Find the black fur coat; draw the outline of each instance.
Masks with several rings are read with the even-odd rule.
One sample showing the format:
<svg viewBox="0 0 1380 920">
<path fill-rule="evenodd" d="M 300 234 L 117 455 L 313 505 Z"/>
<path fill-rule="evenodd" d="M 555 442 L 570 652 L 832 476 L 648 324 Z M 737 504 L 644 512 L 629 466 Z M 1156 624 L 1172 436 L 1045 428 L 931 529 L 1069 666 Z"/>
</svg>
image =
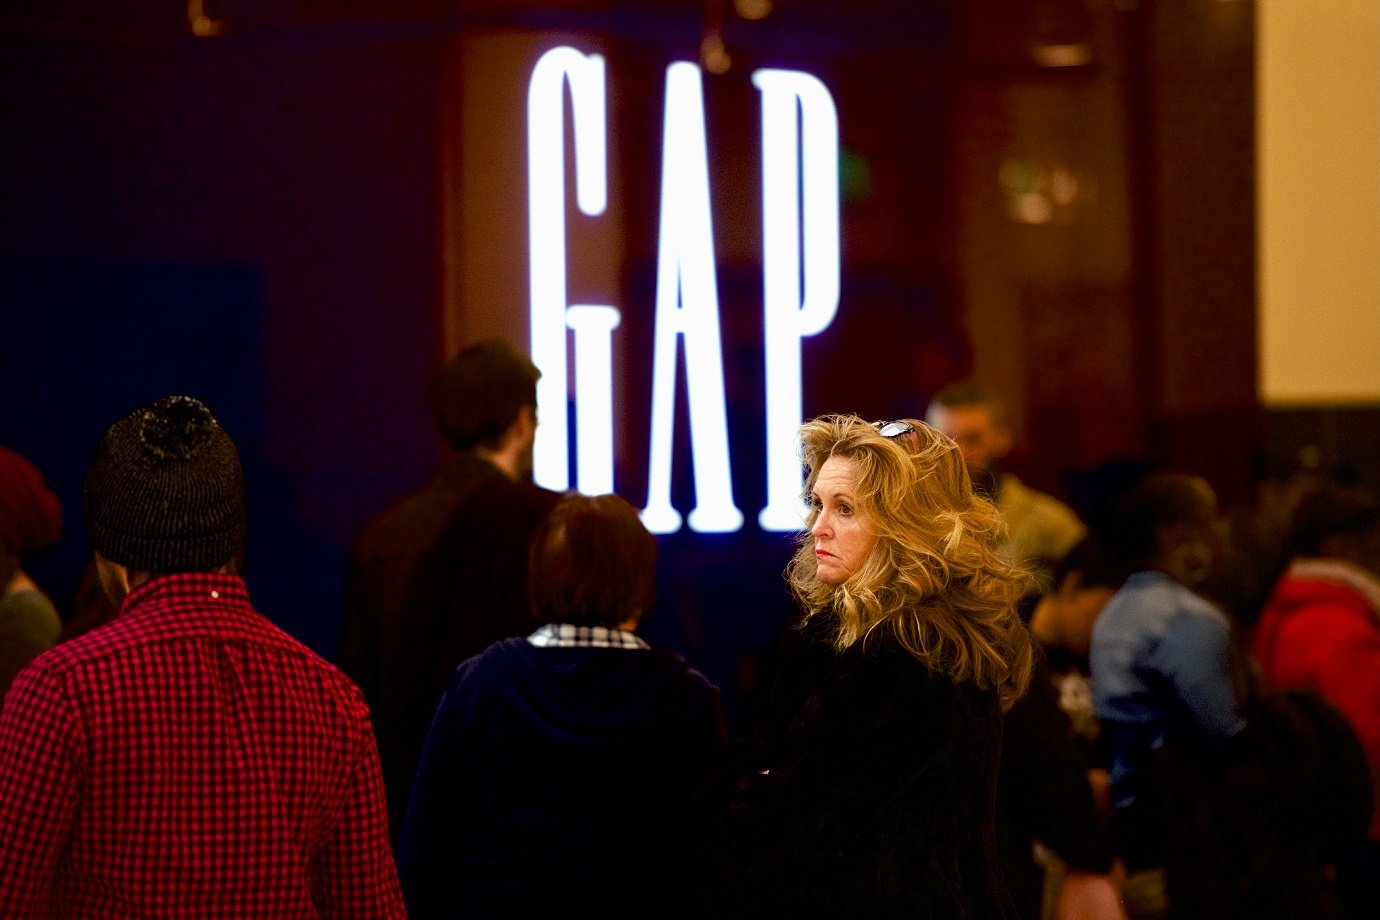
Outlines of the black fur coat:
<svg viewBox="0 0 1380 920">
<path fill-rule="evenodd" d="M 997 693 L 955 683 L 937 674 L 892 640 L 876 636 L 839 654 L 823 640 L 827 623 L 811 624 L 778 676 L 766 725 L 737 751 L 736 773 L 717 852 L 718 884 L 710 912 L 716 917 L 990 918 L 1010 916 L 1010 904 L 996 867 L 994 811 L 1002 722 Z"/>
</svg>

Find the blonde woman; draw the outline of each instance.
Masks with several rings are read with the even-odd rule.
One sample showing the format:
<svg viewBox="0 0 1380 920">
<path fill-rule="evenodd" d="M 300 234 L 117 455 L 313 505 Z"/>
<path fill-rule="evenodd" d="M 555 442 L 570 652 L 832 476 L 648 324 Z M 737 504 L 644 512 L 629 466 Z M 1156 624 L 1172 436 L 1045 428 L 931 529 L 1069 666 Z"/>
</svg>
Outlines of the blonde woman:
<svg viewBox="0 0 1380 920">
<path fill-rule="evenodd" d="M 1004 526 L 995 506 L 975 493 L 955 442 L 920 421 L 870 423 L 854 416 L 825 416 L 804 424 L 800 432 L 809 507 L 807 526 L 786 575 L 805 615 L 801 641 L 778 677 L 769 718 L 729 810 L 717 915 L 751 917 L 997 917 L 1009 915 L 1009 902 L 996 867 L 994 809 L 1003 712 L 1023 693 L 1032 673 L 1032 644 L 1014 609 L 1030 578 L 1001 554 Z"/>
</svg>

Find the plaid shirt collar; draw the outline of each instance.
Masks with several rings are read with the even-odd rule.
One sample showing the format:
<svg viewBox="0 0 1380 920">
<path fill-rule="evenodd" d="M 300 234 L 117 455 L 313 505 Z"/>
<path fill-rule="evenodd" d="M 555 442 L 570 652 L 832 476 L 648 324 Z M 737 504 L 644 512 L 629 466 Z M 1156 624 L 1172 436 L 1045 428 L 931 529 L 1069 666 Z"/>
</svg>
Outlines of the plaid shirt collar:
<svg viewBox="0 0 1380 920">
<path fill-rule="evenodd" d="M 538 647 L 580 647 L 634 649 L 649 649 L 648 644 L 631 632 L 605 627 L 568 624 L 545 624 L 529 636 L 527 642 Z"/>
<path fill-rule="evenodd" d="M 164 603 L 185 603 L 218 604 L 246 609 L 252 609 L 245 584 L 240 576 L 211 573 L 175 573 L 156 575 L 130 590 L 122 602 L 120 610 L 121 615 L 135 608 L 146 608 Z"/>
</svg>

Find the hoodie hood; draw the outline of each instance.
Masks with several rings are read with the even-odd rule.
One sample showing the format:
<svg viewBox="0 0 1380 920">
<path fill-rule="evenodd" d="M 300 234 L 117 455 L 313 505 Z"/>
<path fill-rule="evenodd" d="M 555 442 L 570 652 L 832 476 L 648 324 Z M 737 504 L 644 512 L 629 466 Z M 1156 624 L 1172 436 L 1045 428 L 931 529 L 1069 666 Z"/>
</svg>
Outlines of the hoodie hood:
<svg viewBox="0 0 1380 920">
<path fill-rule="evenodd" d="M 1368 572 L 1338 560 L 1307 559 L 1295 561 L 1277 583 L 1254 630 L 1251 646 L 1268 685 L 1278 687 L 1301 685 L 1314 686 L 1335 667 L 1338 650 L 1352 646 L 1358 634 L 1363 635 L 1380 628 L 1380 585 Z"/>
<path fill-rule="evenodd" d="M 680 656 L 667 650 L 548 647 L 536 647 L 524 639 L 508 639 L 497 643 L 464 666 L 487 700 L 503 699 L 505 707 L 519 712 L 530 729 L 541 729 L 559 745 L 619 744 L 621 739 L 643 736 L 650 730 L 702 719 L 709 698 L 718 692 Z"/>
<path fill-rule="evenodd" d="M 539 916 L 533 898 L 561 902 L 596 879 L 618 878 L 618 886 L 666 888 L 666 874 L 686 865 L 693 796 L 710 774 L 726 740 L 717 689 L 673 651 L 640 648 L 538 647 L 523 639 L 504 639 L 458 667 L 433 721 L 412 793 L 407 832 L 425 841 L 407 853 L 430 852 L 470 898 L 496 907 L 489 916 Z"/>
<path fill-rule="evenodd" d="M 1380 615 L 1380 580 L 1364 569 L 1341 560 L 1308 558 L 1294 561 L 1276 586 L 1267 608 L 1270 613 L 1285 615 L 1300 608 L 1321 604 L 1336 605 L 1370 611 L 1373 615 Z"/>
</svg>

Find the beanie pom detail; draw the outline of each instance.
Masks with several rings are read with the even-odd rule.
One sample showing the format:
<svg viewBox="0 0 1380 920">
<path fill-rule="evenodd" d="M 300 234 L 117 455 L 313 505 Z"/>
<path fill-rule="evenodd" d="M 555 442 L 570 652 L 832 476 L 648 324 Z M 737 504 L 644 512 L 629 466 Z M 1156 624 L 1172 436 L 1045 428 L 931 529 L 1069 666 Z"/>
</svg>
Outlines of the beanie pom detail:
<svg viewBox="0 0 1380 920">
<path fill-rule="evenodd" d="M 203 444 L 209 440 L 218 426 L 208 408 L 198 400 L 184 396 L 169 396 L 140 412 L 139 438 L 151 460 L 173 462 L 191 460 Z"/>
<path fill-rule="evenodd" d="M 188 396 L 170 396 L 135 412 L 110 427 L 98 446 L 84 484 L 83 505 L 88 533 L 94 550 L 109 560 L 134 570 L 159 573 L 211 571 L 234 558 L 241 550 L 245 532 L 244 478 L 236 447 L 204 404 Z"/>
</svg>

